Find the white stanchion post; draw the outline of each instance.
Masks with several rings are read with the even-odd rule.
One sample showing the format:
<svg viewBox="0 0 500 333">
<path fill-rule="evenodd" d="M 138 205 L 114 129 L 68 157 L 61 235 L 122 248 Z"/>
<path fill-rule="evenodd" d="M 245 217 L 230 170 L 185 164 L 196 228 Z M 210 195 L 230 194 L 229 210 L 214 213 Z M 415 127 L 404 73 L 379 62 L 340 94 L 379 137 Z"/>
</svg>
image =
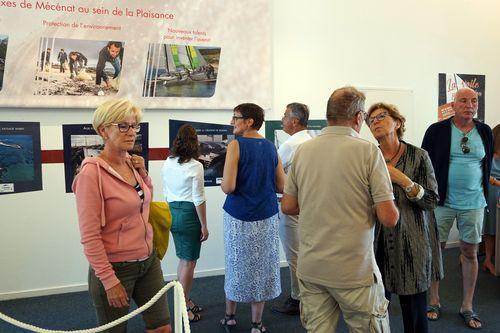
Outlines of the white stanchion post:
<svg viewBox="0 0 500 333">
<path fill-rule="evenodd" d="M 183 303 L 180 298 L 184 297 L 184 293 L 180 284 L 181 283 L 177 283 L 174 287 L 174 319 L 175 331 L 176 333 L 180 333 L 184 332 L 182 322 L 183 318 L 181 306 L 182 302 Z"/>
</svg>

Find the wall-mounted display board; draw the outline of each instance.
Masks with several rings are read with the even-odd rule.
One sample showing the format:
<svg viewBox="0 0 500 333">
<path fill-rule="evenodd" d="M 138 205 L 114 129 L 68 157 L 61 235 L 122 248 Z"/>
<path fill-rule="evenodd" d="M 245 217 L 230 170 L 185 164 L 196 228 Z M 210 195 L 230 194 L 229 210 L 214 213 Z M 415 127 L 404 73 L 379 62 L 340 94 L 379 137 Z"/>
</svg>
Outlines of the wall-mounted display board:
<svg viewBox="0 0 500 333">
<path fill-rule="evenodd" d="M 180 109 L 231 109 L 239 103 L 250 100 L 266 108 L 271 107 L 271 24 L 270 3 L 266 0 L 245 1 L 241 0 L 227 1 L 195 0 L 191 1 L 161 0 L 86 1 L 62 0 L 54 1 L 10 0 L 0 2 L 0 106 L 37 107 L 72 107 L 93 108 L 112 96 L 136 99 L 142 107 Z"/>
<path fill-rule="evenodd" d="M 104 149 L 104 143 L 101 136 L 97 135 L 91 124 L 71 124 L 71 125 L 62 125 L 63 135 L 64 161 L 65 175 L 66 193 L 71 193 L 73 180 L 75 176 L 78 172 L 84 158 L 96 156 Z M 133 149 L 128 153 L 141 155 L 145 160 L 147 170 L 148 166 L 149 138 L 148 140 L 149 127 L 149 123 L 140 123 L 141 129 L 137 134 L 135 143 Z"/>
<path fill-rule="evenodd" d="M 454 115 L 454 112 L 451 105 L 455 97 L 455 93 L 462 88 L 468 87 L 476 91 L 478 95 L 478 105 L 477 118 L 484 121 L 485 117 L 485 75 L 473 74 L 442 73 L 439 73 L 439 89 L 438 112 L 438 120 L 440 121 L 448 118 Z"/>
<path fill-rule="evenodd" d="M 0 122 L 0 194 L 7 194 L 32 191 L 42 190 L 41 163 L 40 128 L 40 123 L 30 122 Z"/>
<path fill-rule="evenodd" d="M 283 130 L 282 121 L 275 121 L 271 120 L 269 121 L 265 121 L 265 135 L 267 139 L 274 143 L 277 149 L 291 136 Z M 326 120 L 309 120 L 307 128 L 308 128 L 308 132 L 312 137 L 316 137 L 321 131 L 321 129 L 327 126 Z"/>
<path fill-rule="evenodd" d="M 216 186 L 221 185 L 226 153 L 228 144 L 235 138 L 233 131 L 233 126 L 207 123 L 173 120 L 169 120 L 169 144 L 171 149 L 179 128 L 185 124 L 189 124 L 196 130 L 200 148 L 200 154 L 199 161 L 203 164 L 204 170 L 204 176 L 205 186 Z"/>
</svg>

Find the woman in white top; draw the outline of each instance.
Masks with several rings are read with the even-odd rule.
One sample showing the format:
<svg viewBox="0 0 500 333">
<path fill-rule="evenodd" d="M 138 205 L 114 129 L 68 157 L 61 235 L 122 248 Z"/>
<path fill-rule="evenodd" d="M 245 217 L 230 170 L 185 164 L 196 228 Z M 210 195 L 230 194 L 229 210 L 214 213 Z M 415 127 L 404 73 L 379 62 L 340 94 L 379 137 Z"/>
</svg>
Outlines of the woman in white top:
<svg viewBox="0 0 500 333">
<path fill-rule="evenodd" d="M 206 212 L 206 205 L 204 189 L 204 173 L 202 164 L 198 161 L 199 149 L 196 130 L 191 126 L 186 124 L 181 127 L 171 148 L 171 155 L 166 159 L 162 168 L 162 172 L 164 196 L 169 205 L 172 216 L 172 223 L 171 232 L 175 243 L 176 255 L 180 259 L 177 272 L 178 278 L 184 289 L 189 319 L 192 323 L 201 319 L 199 313 L 202 309 L 188 297 L 192 286 L 195 266 L 200 254 L 201 243 L 207 239 L 209 234 L 207 227 Z"/>
</svg>

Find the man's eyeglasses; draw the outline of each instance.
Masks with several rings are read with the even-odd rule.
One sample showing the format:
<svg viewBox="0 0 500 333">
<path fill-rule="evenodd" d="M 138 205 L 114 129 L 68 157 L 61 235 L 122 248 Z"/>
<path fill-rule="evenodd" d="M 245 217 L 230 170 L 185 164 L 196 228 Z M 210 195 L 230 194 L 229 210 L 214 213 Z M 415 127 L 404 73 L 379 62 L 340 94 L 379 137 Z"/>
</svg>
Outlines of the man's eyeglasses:
<svg viewBox="0 0 500 333">
<path fill-rule="evenodd" d="M 364 111 L 359 111 L 359 112 L 361 115 L 363 119 L 363 121 L 365 121 L 367 117 L 367 113 Z"/>
<path fill-rule="evenodd" d="M 239 119 L 247 119 L 245 117 L 241 116 L 232 116 L 232 120 L 235 121 Z"/>
<path fill-rule="evenodd" d="M 127 123 L 112 123 L 109 125 L 117 126 L 120 132 L 123 133 L 127 133 L 131 127 L 137 134 L 140 130 L 140 124 L 131 124 L 131 125 Z"/>
<path fill-rule="evenodd" d="M 465 137 L 462 137 L 460 144 L 463 154 L 467 154 L 470 153 L 470 147 L 467 146 L 468 141 L 468 137 L 464 136 Z"/>
<path fill-rule="evenodd" d="M 385 119 L 389 114 L 388 112 L 383 112 L 375 116 L 367 118 L 366 121 L 367 125 L 370 126 L 375 122 L 375 120 L 379 121 L 379 122 Z"/>
</svg>

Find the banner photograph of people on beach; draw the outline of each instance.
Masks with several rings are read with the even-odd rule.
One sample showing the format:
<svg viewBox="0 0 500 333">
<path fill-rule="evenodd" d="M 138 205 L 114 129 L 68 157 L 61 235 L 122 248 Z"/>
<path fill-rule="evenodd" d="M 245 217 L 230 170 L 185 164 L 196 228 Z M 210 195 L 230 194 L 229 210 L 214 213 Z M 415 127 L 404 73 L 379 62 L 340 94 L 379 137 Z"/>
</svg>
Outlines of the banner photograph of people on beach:
<svg viewBox="0 0 500 333">
<path fill-rule="evenodd" d="M 119 41 L 99 41 L 53 38 L 40 38 L 36 67 L 34 95 L 108 96 L 116 94 L 119 89 L 120 75 L 123 63 L 124 43 Z"/>
<path fill-rule="evenodd" d="M 0 34 L 0 90 L 2 89 L 3 85 L 3 81 L 5 66 L 6 53 L 7 49 L 8 41 L 8 36 L 6 35 Z"/>
<path fill-rule="evenodd" d="M 203 97 L 207 98 L 214 96 L 219 69 L 219 61 L 221 49 L 214 47 L 204 47 L 188 45 L 164 44 L 150 44 L 148 49 L 147 64 L 145 74 L 143 90 L 143 97 Z"/>
</svg>

